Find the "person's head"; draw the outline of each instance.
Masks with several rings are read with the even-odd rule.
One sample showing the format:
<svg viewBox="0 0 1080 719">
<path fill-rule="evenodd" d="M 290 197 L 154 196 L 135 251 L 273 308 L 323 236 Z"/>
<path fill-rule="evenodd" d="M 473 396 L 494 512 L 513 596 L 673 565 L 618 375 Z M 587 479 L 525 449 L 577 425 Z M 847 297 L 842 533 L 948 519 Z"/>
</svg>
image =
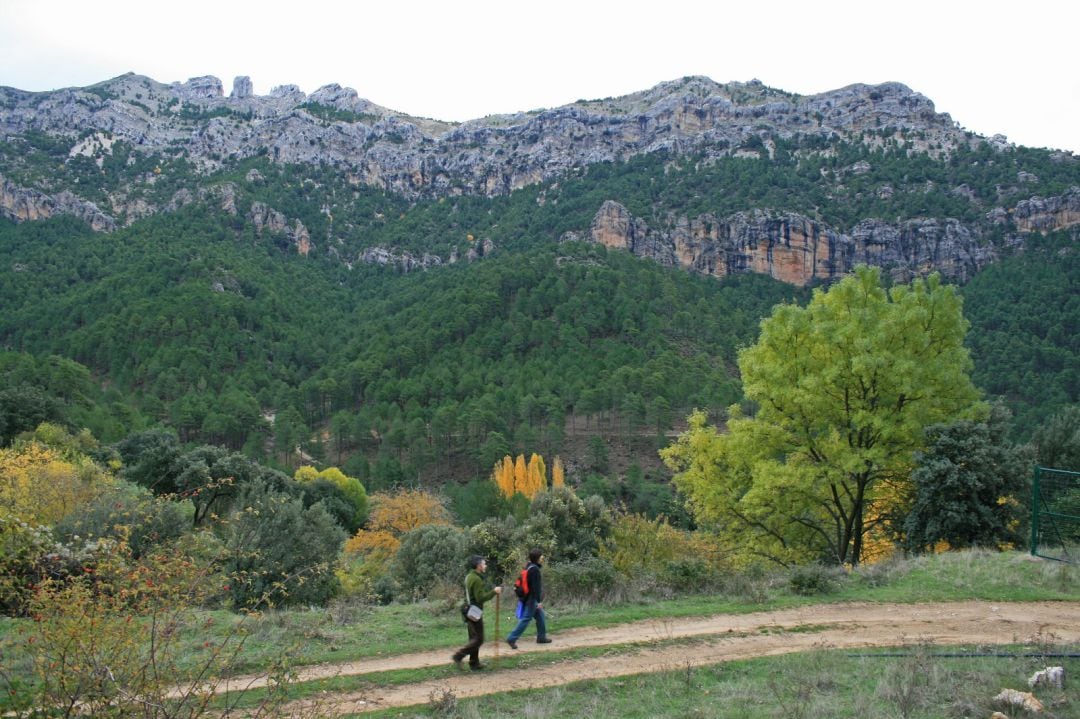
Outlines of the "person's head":
<svg viewBox="0 0 1080 719">
<path fill-rule="evenodd" d="M 481 555 L 474 555 L 469 558 L 468 563 L 469 568 L 475 570 L 480 573 L 483 573 L 486 569 L 486 560 Z"/>
<path fill-rule="evenodd" d="M 539 565 L 543 557 L 543 553 L 541 549 L 537 548 L 534 548 L 529 551 L 528 556 L 529 562 Z"/>
</svg>

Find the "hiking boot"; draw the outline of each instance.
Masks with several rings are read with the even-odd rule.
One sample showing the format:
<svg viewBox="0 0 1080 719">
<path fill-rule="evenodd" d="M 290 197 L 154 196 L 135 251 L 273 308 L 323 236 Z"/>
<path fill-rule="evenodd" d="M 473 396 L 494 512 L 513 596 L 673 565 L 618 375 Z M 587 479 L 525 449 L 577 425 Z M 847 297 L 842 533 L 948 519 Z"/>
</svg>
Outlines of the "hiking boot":
<svg viewBox="0 0 1080 719">
<path fill-rule="evenodd" d="M 536 643 L 540 644 L 552 643 L 552 639 L 547 637 L 542 637 L 544 638 L 537 638 Z"/>
<path fill-rule="evenodd" d="M 462 657 L 452 656 L 452 660 L 455 666 L 459 670 L 463 670 Z"/>
<path fill-rule="evenodd" d="M 483 664 L 478 664 L 474 665 L 470 665 L 470 670 L 475 671 L 482 671 L 487 669 L 487 665 Z"/>
<path fill-rule="evenodd" d="M 510 648 L 515 650 L 518 648 L 516 640 L 510 639 L 505 640 L 510 647 Z"/>
</svg>

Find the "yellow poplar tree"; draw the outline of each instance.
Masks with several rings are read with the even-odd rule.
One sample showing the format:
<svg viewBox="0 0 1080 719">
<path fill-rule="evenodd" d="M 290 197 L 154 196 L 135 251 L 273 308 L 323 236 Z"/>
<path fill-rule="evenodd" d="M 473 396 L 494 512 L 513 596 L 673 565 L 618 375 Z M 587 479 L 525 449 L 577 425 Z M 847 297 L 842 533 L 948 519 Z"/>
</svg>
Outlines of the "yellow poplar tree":
<svg viewBox="0 0 1080 719">
<path fill-rule="evenodd" d="M 538 478 L 537 485 L 540 492 L 548 488 L 548 481 L 546 464 L 542 456 L 534 453 L 530 459 L 530 470 L 534 464 L 536 468 L 536 473 Z"/>
<path fill-rule="evenodd" d="M 491 471 L 491 479 L 495 481 L 495 486 L 498 487 L 503 497 L 513 497 L 514 491 L 514 461 L 509 456 L 503 457 L 501 462 L 495 462 L 495 467 Z"/>
<path fill-rule="evenodd" d="M 528 477 L 526 461 L 523 454 L 519 454 L 516 459 L 514 465 L 514 483 L 515 491 L 528 497 Z"/>
<path fill-rule="evenodd" d="M 561 487 L 565 486 L 565 470 L 561 458 L 557 456 L 553 460 L 552 475 L 552 487 Z"/>
<path fill-rule="evenodd" d="M 508 498 L 517 493 L 531 499 L 549 487 L 545 459 L 534 452 L 526 462 L 524 454 L 518 455 L 515 460 L 508 455 L 494 465 L 492 478 L 502 495 Z M 562 474 L 553 477 L 554 486 L 563 486 Z M 556 457 L 556 467 L 561 473 L 561 461 Z"/>
<path fill-rule="evenodd" d="M 540 473 L 540 467 L 536 460 L 538 456 L 534 453 L 527 462 L 527 483 L 525 495 L 531 499 L 545 488 L 545 482 Z"/>
</svg>

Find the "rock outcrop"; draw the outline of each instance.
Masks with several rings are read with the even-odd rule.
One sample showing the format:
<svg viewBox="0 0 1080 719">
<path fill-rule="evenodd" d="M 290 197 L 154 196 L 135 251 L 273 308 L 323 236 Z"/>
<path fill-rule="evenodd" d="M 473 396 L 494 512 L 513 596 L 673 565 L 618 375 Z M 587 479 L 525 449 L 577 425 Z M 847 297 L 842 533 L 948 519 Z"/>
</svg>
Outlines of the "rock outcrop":
<svg viewBox="0 0 1080 719">
<path fill-rule="evenodd" d="M 253 87 L 252 82 L 249 76 L 238 76 L 234 80 L 233 89 L 229 97 L 236 100 L 243 100 L 253 97 Z"/>
<path fill-rule="evenodd" d="M 1018 203 L 1013 213 L 1013 218 L 1019 230 L 1028 232 L 1035 231 L 1043 232 L 1066 229 L 1080 224 L 1080 188 L 1074 187 L 1061 196 L 1048 198 L 1035 197 Z"/>
<path fill-rule="evenodd" d="M 883 267 L 900 283 L 937 271 L 949 279 L 963 282 L 995 258 L 994 251 L 975 233 L 956 220 L 914 220 L 896 224 L 873 220 L 862 221 L 849 233 L 845 234 L 799 214 L 755 210 L 722 217 L 703 215 L 693 218 L 680 217 L 663 228 L 652 229 L 642 220 L 634 217 L 620 204 L 609 200 L 600 207 L 590 227 L 589 239 L 608 247 L 619 248 L 664 264 L 716 276 L 748 272 L 765 273 L 779 280 L 798 285 L 834 279 L 850 272 L 858 263 Z"/>
<path fill-rule="evenodd" d="M 381 247 L 373 247 L 363 251 L 357 258 L 359 262 L 396 268 L 400 271 L 405 272 L 424 270 L 444 264 L 443 259 L 436 255 L 425 253 L 418 257 L 409 252 L 396 252 L 390 249 Z"/>
<path fill-rule="evenodd" d="M 261 202 L 253 202 L 246 218 L 253 224 L 259 236 L 269 235 L 282 237 L 302 255 L 308 255 L 312 247 L 309 231 L 298 218 L 291 221 L 283 214 Z"/>
<path fill-rule="evenodd" d="M 82 200 L 68 191 L 64 191 L 51 195 L 32 189 L 19 187 L 0 175 L 0 215 L 16 222 L 31 221 L 45 219 L 59 215 L 72 215 L 86 222 L 94 231 L 113 231 L 116 227 L 115 219 L 105 214 L 93 203 Z"/>
</svg>

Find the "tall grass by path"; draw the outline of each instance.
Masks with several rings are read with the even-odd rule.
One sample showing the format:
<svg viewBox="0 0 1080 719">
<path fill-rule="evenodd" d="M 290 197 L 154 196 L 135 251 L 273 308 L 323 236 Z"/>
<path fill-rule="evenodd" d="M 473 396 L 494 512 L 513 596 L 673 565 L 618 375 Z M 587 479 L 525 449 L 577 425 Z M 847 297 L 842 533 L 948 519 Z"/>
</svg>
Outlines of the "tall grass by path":
<svg viewBox="0 0 1080 719">
<path fill-rule="evenodd" d="M 851 573 L 834 568 L 806 567 L 788 572 L 735 574 L 722 587 L 709 593 L 664 600 L 646 598 L 610 604 L 564 601 L 548 602 L 549 625 L 554 632 L 584 627 L 601 628 L 643 620 L 657 620 L 774 610 L 804 605 L 852 601 L 910 603 L 928 601 L 988 600 L 998 602 L 1064 600 L 1080 601 L 1080 567 L 1032 558 L 1024 553 L 974 552 L 952 553 L 869 565 Z M 227 670 L 233 674 L 254 674 L 300 666 L 447 649 L 461 645 L 464 636 L 456 596 L 441 600 L 384 606 L 337 602 L 327 608 L 267 612 L 257 617 L 243 617 L 224 611 L 194 611 L 179 638 L 180 669 L 187 658 L 194 667 L 206 645 L 216 646 L 240 632 L 244 635 L 243 649 Z M 32 620 L 0 618 L 0 662 L 9 687 L 13 681 L 29 690 L 34 683 L 33 646 L 27 641 L 34 631 Z M 5 709 L 6 699 L 0 695 L 0 710 Z M 502 607 L 508 619 L 511 608 Z"/>
<path fill-rule="evenodd" d="M 459 700 L 449 691 L 433 696 L 425 706 L 386 710 L 358 715 L 371 719 L 395 717 L 442 717 L 448 719 L 562 719 L 566 717 L 637 719 L 769 719 L 898 717 L 904 719 L 985 718 L 997 709 L 1012 717 L 1022 715 L 994 703 L 993 699 L 1004 687 L 1028 691 L 1027 678 L 1051 662 L 1065 667 L 1067 677 L 1080 674 L 1080 659 L 1042 659 L 1020 656 L 1031 652 L 1031 646 L 995 647 L 995 653 L 1016 653 L 1015 657 L 944 658 L 938 653 L 978 653 L 979 647 L 913 647 L 907 656 L 878 658 L 845 651 L 822 651 L 737 661 L 701 667 L 673 666 L 664 672 L 600 680 L 581 681 L 556 687 L 504 693 Z M 1080 719 L 1080 696 L 1068 683 L 1064 689 L 1040 687 L 1036 693 L 1047 709 L 1046 716 L 1056 719 Z"/>
<path fill-rule="evenodd" d="M 576 601 L 548 602 L 545 607 L 552 632 L 583 627 L 606 627 L 648 619 L 696 617 L 774 610 L 812 604 L 852 601 L 911 603 L 915 602 L 972 600 L 1011 601 L 1080 600 L 1080 567 L 1032 558 L 1028 554 L 964 551 L 868 565 L 850 573 L 834 568 L 803 568 L 789 572 L 733 574 L 726 586 L 710 593 L 663 600 L 644 598 L 609 605 Z M 433 601 L 377 606 L 337 602 L 326 608 L 271 611 L 257 617 L 242 617 L 223 610 L 195 612 L 182 638 L 193 654 L 208 641 L 214 645 L 237 631 L 247 633 L 243 649 L 232 666 L 235 673 L 251 673 L 282 662 L 292 666 L 347 661 L 448 648 L 461 645 L 464 635 L 456 596 Z M 0 657 L 11 673 L 30 675 L 30 659 L 20 638 L 30 627 L 30 620 L 0 618 Z M 513 609 L 509 600 L 501 607 L 507 619 Z M 503 634 L 511 628 L 506 620 Z"/>
</svg>

